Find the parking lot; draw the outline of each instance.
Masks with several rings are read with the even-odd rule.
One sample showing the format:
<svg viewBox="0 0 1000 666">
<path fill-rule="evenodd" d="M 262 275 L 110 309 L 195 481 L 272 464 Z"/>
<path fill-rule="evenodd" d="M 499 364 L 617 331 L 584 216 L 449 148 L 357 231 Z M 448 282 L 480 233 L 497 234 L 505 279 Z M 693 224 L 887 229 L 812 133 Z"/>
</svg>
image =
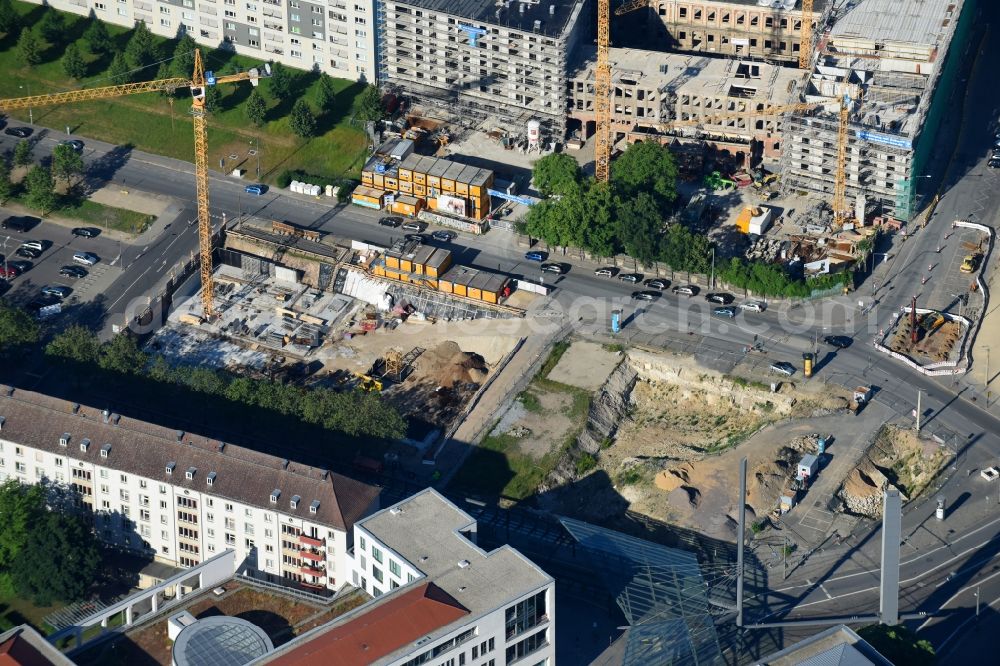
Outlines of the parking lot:
<svg viewBox="0 0 1000 666">
<path fill-rule="evenodd" d="M 28 229 L 23 231 L 15 228 L 16 224 L 9 224 L 9 228 L 0 228 L 0 256 L 5 257 L 7 263 L 20 262 L 27 268 L 23 273 L 9 280 L 0 280 L 0 295 L 20 305 L 25 305 L 39 298 L 44 287 L 51 285 L 68 286 L 72 291 L 64 301 L 68 305 L 90 302 L 122 274 L 119 265 L 111 265 L 120 255 L 120 242 L 100 237 L 88 238 L 74 236 L 71 227 L 48 221 L 42 221 L 35 217 L 14 214 L 4 209 L 0 213 L 0 224 L 9 221 L 27 221 Z M 18 256 L 16 251 L 25 241 L 40 241 L 44 249 L 37 259 Z M 92 267 L 73 262 L 73 255 L 79 252 L 89 252 L 101 259 Z M 87 271 L 86 277 L 76 278 L 59 275 L 60 268 L 73 265 L 78 266 Z"/>
</svg>

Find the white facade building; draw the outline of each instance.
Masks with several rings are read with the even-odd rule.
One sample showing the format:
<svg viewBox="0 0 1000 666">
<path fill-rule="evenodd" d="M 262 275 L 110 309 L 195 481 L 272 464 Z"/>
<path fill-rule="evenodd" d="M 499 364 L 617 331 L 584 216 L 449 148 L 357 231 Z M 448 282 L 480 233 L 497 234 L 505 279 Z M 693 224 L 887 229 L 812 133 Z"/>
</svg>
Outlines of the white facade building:
<svg viewBox="0 0 1000 666">
<path fill-rule="evenodd" d="M 488 552 L 476 546 L 476 521 L 433 489 L 428 489 L 355 523 L 351 582 L 375 597 L 371 602 L 289 643 L 257 662 L 296 666 L 329 663 L 334 654 L 339 663 L 364 663 L 382 666 L 414 666 L 427 663 L 436 666 L 499 666 L 503 665 L 552 666 L 555 662 L 555 580 L 508 545 Z"/>
<path fill-rule="evenodd" d="M 280 583 L 296 583 L 311 590 L 336 590 L 350 577 L 349 533 L 354 522 L 377 508 L 379 489 L 346 477 L 181 431 L 177 431 L 19 389 L 0 387 L 0 482 L 11 477 L 25 483 L 50 482 L 71 486 L 95 515 L 96 532 L 106 543 L 134 551 L 153 554 L 157 561 L 188 568 L 230 548 L 235 550 L 239 571 Z"/>
<path fill-rule="evenodd" d="M 46 4 L 59 10 L 86 15 L 92 10 L 101 21 L 132 28 L 136 21 L 143 21 L 153 33 L 172 39 L 184 30 L 200 44 L 213 48 L 225 45 L 233 48 L 238 54 L 281 63 L 304 70 L 316 67 L 332 76 L 353 80 L 374 82 L 376 77 L 375 47 L 376 33 L 374 2 L 368 0 L 201 0 L 27 0 L 36 4 Z"/>
</svg>

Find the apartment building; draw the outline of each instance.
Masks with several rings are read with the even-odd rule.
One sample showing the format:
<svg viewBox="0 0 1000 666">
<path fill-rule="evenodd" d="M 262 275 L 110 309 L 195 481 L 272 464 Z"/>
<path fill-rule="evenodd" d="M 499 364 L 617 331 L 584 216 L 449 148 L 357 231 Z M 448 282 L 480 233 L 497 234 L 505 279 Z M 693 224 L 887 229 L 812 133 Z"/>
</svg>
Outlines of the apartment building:
<svg viewBox="0 0 1000 666">
<path fill-rule="evenodd" d="M 426 664 L 453 666 L 494 666 L 518 663 L 527 666 L 552 666 L 555 662 L 555 585 L 551 577 L 508 545 L 487 552 L 476 545 L 477 522 L 433 489 L 428 489 L 355 523 L 351 582 L 375 597 L 371 602 L 287 644 L 255 663 L 271 663 L 286 666 L 307 666 L 331 663 L 361 663 L 383 666 L 412 666 Z"/>
<path fill-rule="evenodd" d="M 380 81 L 391 90 L 408 97 L 425 115 L 436 116 L 469 126 L 515 126 L 523 129 L 528 120 L 538 120 L 550 135 L 562 138 L 565 128 L 567 60 L 582 37 L 590 32 L 583 9 L 586 0 L 552 0 L 548 2 L 519 2 L 487 0 L 380 0 L 379 46 Z"/>
<path fill-rule="evenodd" d="M 98 19 L 113 24 L 130 27 L 138 21 L 144 22 L 153 33 L 170 38 L 185 32 L 207 47 L 218 48 L 221 43 L 237 53 L 265 61 L 274 61 L 305 70 L 316 68 L 332 76 L 353 80 L 374 81 L 376 76 L 375 57 L 376 29 L 373 0 L 327 0 L 321 3 L 297 0 L 27 0 L 39 4 L 45 4 L 59 10 L 85 15 L 93 10 Z"/>
<path fill-rule="evenodd" d="M 802 45 L 801 41 L 803 20 L 809 21 L 814 35 L 825 9 L 829 4 L 828 0 L 814 0 L 811 16 L 804 18 L 800 0 L 655 0 L 646 4 L 648 32 L 655 36 L 655 48 L 743 57 L 753 57 L 788 63 L 797 63 Z"/>
<path fill-rule="evenodd" d="M 317 469 L 183 431 L 176 431 L 118 414 L 18 389 L 0 386 L 0 481 L 11 477 L 23 483 L 49 482 L 73 488 L 83 505 L 92 511 L 98 536 L 110 545 L 154 556 L 156 560 L 179 567 L 191 567 L 227 549 L 235 549 L 239 571 L 263 579 L 319 591 L 336 590 L 349 578 L 351 563 L 348 552 L 354 522 L 378 508 L 379 489 L 329 471 Z"/>
<path fill-rule="evenodd" d="M 698 137 L 710 140 L 718 147 L 734 153 L 750 151 L 752 142 L 760 145 L 754 152 L 766 158 L 778 158 L 781 146 L 781 117 L 761 115 L 768 107 L 784 104 L 794 99 L 802 76 L 797 70 L 760 61 L 720 58 L 612 47 L 609 54 L 612 72 L 612 126 L 617 136 L 624 136 L 629 142 L 667 136 Z M 596 49 L 586 48 L 568 80 L 569 116 L 572 128 L 578 127 L 590 136 L 594 124 L 593 101 Z"/>
</svg>

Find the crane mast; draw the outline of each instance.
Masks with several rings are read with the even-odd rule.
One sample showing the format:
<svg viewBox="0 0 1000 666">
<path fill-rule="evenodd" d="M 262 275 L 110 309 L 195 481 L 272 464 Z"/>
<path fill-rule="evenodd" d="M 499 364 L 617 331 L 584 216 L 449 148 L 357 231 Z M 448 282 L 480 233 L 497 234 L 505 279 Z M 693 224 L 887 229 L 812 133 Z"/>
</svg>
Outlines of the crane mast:
<svg viewBox="0 0 1000 666">
<path fill-rule="evenodd" d="M 595 89 L 594 106 L 596 131 L 595 136 L 595 177 L 598 182 L 608 182 L 610 178 L 611 136 L 611 72 L 609 60 L 610 32 L 610 0 L 598 0 L 597 59 L 595 78 Z"/>
<path fill-rule="evenodd" d="M 813 0 L 802 0 L 802 11 L 800 35 L 799 69 L 808 69 L 810 65 L 812 46 L 812 30 Z"/>
</svg>

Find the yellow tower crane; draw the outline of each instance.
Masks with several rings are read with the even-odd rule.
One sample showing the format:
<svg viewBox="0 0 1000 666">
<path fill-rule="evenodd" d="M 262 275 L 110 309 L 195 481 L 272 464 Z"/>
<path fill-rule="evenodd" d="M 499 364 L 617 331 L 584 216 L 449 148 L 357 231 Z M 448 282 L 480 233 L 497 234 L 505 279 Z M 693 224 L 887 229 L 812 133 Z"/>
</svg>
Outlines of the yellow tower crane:
<svg viewBox="0 0 1000 666">
<path fill-rule="evenodd" d="M 205 85 L 233 83 L 249 80 L 256 87 L 259 79 L 270 76 L 270 65 L 265 64 L 261 70 L 255 68 L 245 72 L 206 79 L 206 75 L 199 48 L 194 50 L 194 69 L 191 79 L 179 77 L 25 97 L 0 100 L 0 111 L 7 111 L 76 102 L 115 98 L 125 95 L 190 88 L 192 95 L 192 110 L 195 151 L 195 170 L 201 276 L 202 284 L 201 294 L 204 316 L 209 319 L 213 314 L 213 292 L 211 222 L 208 205 L 209 197 L 207 155 L 207 133 L 205 99 Z"/>
<path fill-rule="evenodd" d="M 813 0 L 802 0 L 800 38 L 799 65 L 799 69 L 808 69 L 811 61 L 812 43 L 812 28 Z"/>
<path fill-rule="evenodd" d="M 608 182 L 610 178 L 611 138 L 611 72 L 609 58 L 610 36 L 610 0 L 598 0 L 597 60 L 595 75 L 595 93 L 594 102 L 595 124 L 595 176 L 598 182 Z"/>
<path fill-rule="evenodd" d="M 846 169 L 847 147 L 851 99 L 846 93 L 841 97 L 838 122 L 838 133 L 837 156 L 833 197 L 832 204 L 835 226 L 842 226 L 850 215 L 847 208 L 846 195 Z"/>
</svg>

